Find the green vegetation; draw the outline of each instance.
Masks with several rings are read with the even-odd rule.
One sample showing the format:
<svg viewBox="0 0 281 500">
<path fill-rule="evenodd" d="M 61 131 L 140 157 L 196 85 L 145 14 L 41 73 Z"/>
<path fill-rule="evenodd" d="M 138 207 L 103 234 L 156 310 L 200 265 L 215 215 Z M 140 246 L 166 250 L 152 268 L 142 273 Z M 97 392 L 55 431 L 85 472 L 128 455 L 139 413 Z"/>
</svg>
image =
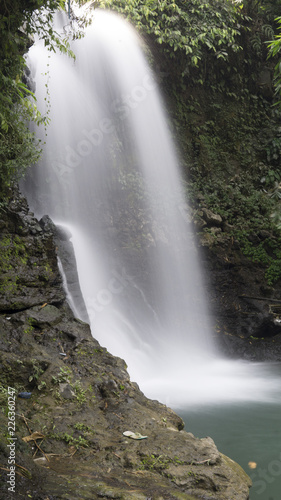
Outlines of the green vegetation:
<svg viewBox="0 0 281 500">
<path fill-rule="evenodd" d="M 227 59 L 230 51 L 236 52 L 240 50 L 238 39 L 240 28 L 241 9 L 237 4 L 228 0 L 191 0 L 187 3 L 183 0 L 176 0 L 172 1 L 166 0 L 101 0 L 99 4 L 101 7 L 110 8 L 124 15 L 143 33 L 150 35 L 156 43 L 163 46 L 162 50 L 179 61 L 180 56 L 184 55 L 184 60 L 180 59 L 183 64 L 182 71 L 183 76 L 188 73 L 190 64 L 197 67 L 200 60 L 206 59 L 206 53 L 212 54 L 217 59 Z"/>
<path fill-rule="evenodd" d="M 80 381 L 76 381 L 72 386 L 73 387 L 78 404 L 79 405 L 81 405 L 87 402 L 87 399 L 86 394 L 88 391 L 88 389 L 83 389 Z"/>
<path fill-rule="evenodd" d="M 173 459 L 167 456 L 163 455 L 156 455 L 152 454 L 150 455 L 143 455 L 141 459 L 141 466 L 138 468 L 141 470 L 148 470 L 160 472 L 160 473 L 169 467 L 169 464 L 180 465 L 184 465 L 184 462 L 179 459 L 178 457 L 174 457 Z"/>
<path fill-rule="evenodd" d="M 0 241 L 0 267 L 7 269 L 12 269 L 11 262 L 17 259 L 22 265 L 26 265 L 27 261 L 26 254 L 26 250 L 24 244 L 19 236 L 12 236 L 8 235 L 2 237 Z"/>
<path fill-rule="evenodd" d="M 78 421 L 74 426 L 74 430 L 69 432 L 53 432 L 47 435 L 48 437 L 60 441 L 67 443 L 68 445 L 76 447 L 77 449 L 81 447 L 85 448 L 89 446 L 89 440 L 95 433 L 94 429 L 87 425 Z M 55 425 L 52 430 L 55 431 Z"/>
<path fill-rule="evenodd" d="M 93 390 L 91 385 L 85 389 L 83 389 L 81 382 L 77 380 L 73 382 L 73 374 L 70 368 L 66 367 L 61 367 L 60 370 L 56 376 L 52 376 L 52 382 L 54 385 L 58 385 L 62 383 L 69 383 L 71 388 L 72 388 L 75 395 L 77 404 L 80 406 L 87 402 L 87 393 L 90 393 L 93 399 L 94 397 L 92 394 Z M 57 394 L 59 398 L 60 397 L 58 392 Z"/>
<path fill-rule="evenodd" d="M 46 383 L 43 381 L 39 382 L 39 379 L 44 372 L 44 370 L 40 364 L 36 359 L 32 359 L 31 361 L 32 367 L 32 371 L 30 376 L 29 377 L 29 382 L 31 382 L 35 383 L 38 389 L 41 390 L 46 387 Z"/>
<path fill-rule="evenodd" d="M 7 404 L 8 396 L 8 390 L 7 386 L 2 386 L 4 385 L 0 384 L 0 402 L 3 413 L 5 411 L 4 408 L 6 408 Z"/>
<path fill-rule="evenodd" d="M 34 33 L 44 40 L 46 46 L 52 51 L 59 50 L 72 56 L 68 39 L 58 34 L 53 28 L 53 17 L 56 9 L 64 7 L 64 0 L 6 0 L 0 4 L 0 134 L 0 191 L 2 195 L 12 183 L 20 178 L 28 167 L 39 159 L 41 151 L 41 146 L 35 138 L 34 134 L 29 131 L 28 124 L 31 120 L 36 124 L 48 122 L 48 116 L 41 116 L 36 106 L 36 101 L 34 96 L 23 81 L 23 77 L 25 66 L 25 60 L 24 56 L 32 42 Z"/>
<path fill-rule="evenodd" d="M 89 426 L 83 423 L 78 422 L 78 423 L 75 424 L 74 427 L 76 430 L 81 431 L 87 434 L 94 434 L 95 431 L 90 428 Z"/>
<path fill-rule="evenodd" d="M 280 32 L 281 28 L 281 17 L 277 17 L 275 20 L 278 24 L 278 29 L 279 33 L 275 35 L 273 40 L 269 42 L 268 41 L 269 53 L 269 57 L 275 57 L 277 54 L 280 58 L 281 49 L 281 36 Z M 275 64 L 274 75 L 275 90 L 278 97 L 281 93 L 281 59 L 279 59 L 276 65 Z M 279 101 L 278 104 L 281 104 L 281 101 Z"/>
<path fill-rule="evenodd" d="M 66 432 L 62 433 L 52 433 L 47 437 L 55 439 L 59 441 L 62 441 L 66 443 L 71 446 L 75 446 L 78 450 L 79 446 L 84 448 L 89 446 L 87 440 L 79 434 L 78 438 L 73 437 L 73 435 Z"/>
<path fill-rule="evenodd" d="M 21 237 L 8 235 L 4 234 L 0 240 L 0 269 L 2 272 L 0 276 L 0 290 L 3 295 L 15 293 L 19 288 L 18 277 L 13 271 L 16 266 L 18 267 L 25 266 L 27 262 L 25 245 L 20 238 Z"/>
<path fill-rule="evenodd" d="M 72 378 L 72 372 L 70 368 L 66 367 L 61 367 L 59 372 L 56 376 L 52 376 L 52 383 L 55 384 L 64 383 L 68 382 L 69 383 Z"/>
</svg>

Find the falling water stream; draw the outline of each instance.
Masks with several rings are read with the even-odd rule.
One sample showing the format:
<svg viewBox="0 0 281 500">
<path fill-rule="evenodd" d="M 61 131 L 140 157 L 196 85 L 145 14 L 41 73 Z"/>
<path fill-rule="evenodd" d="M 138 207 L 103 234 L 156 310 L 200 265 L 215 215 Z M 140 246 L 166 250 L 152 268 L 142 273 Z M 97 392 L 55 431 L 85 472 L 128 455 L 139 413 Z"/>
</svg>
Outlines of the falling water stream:
<svg viewBox="0 0 281 500">
<path fill-rule="evenodd" d="M 57 224 L 64 225 L 71 231 L 82 292 L 90 320 L 93 336 L 112 353 L 126 360 L 131 378 L 138 383 L 147 396 L 158 399 L 186 414 L 187 410 L 215 405 L 229 409 L 233 404 L 249 405 L 269 404 L 276 408 L 280 399 L 280 370 L 269 365 L 226 360 L 216 352 L 212 339 L 210 314 L 208 310 L 194 237 L 189 220 L 185 194 L 176 152 L 164 107 L 156 81 L 144 54 L 146 50 L 143 42 L 128 23 L 111 12 L 95 11 L 93 23 L 86 30 L 86 36 L 74 42 L 75 61 L 60 54 L 50 55 L 39 41 L 29 50 L 29 63 L 35 84 L 38 108 L 44 113 L 50 99 L 50 122 L 46 138 L 43 126 L 37 135 L 45 142 L 43 160 L 33 170 L 24 188 L 31 206 L 38 217 L 48 213 Z"/>
</svg>

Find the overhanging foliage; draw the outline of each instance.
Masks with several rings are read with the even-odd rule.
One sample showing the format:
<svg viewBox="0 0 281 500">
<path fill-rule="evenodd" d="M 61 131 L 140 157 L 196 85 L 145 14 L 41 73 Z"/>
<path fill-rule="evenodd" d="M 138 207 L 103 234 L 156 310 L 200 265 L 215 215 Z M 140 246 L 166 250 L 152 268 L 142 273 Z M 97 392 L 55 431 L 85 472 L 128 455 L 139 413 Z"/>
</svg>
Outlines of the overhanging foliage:
<svg viewBox="0 0 281 500">
<path fill-rule="evenodd" d="M 52 25 L 55 11 L 64 6 L 64 2 L 60 0 L 6 0 L 0 4 L 0 133 L 0 192 L 21 176 L 27 167 L 38 160 L 40 153 L 40 146 L 36 141 L 34 135 L 28 130 L 28 124 L 31 120 L 38 123 L 44 119 L 37 110 L 34 96 L 22 82 L 22 77 L 25 65 L 24 55 L 32 42 L 32 37 L 35 33 L 42 38 L 51 50 L 60 50 L 71 54 L 68 41 L 55 32 Z"/>
<path fill-rule="evenodd" d="M 241 26 L 241 8 L 231 0 L 191 0 L 187 2 L 183 0 L 100 0 L 99 6 L 115 10 L 131 20 L 135 27 L 143 33 L 150 35 L 157 43 L 163 46 L 163 51 L 168 52 L 171 57 L 176 57 L 178 51 L 186 55 L 186 63 L 196 66 L 204 56 L 204 51 L 209 51 L 217 58 L 227 59 L 230 51 L 236 52 L 240 50 L 239 38 Z"/>
</svg>

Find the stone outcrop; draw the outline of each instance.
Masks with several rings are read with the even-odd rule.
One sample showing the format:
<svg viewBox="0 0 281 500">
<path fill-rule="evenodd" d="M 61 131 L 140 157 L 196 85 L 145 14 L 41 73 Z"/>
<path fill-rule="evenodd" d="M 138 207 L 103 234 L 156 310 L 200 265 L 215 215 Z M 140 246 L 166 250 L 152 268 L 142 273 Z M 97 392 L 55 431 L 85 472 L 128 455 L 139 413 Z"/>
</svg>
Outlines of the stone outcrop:
<svg viewBox="0 0 281 500">
<path fill-rule="evenodd" d="M 232 358 L 237 358 L 255 361 L 281 361 L 281 285 L 280 281 L 271 286 L 267 284 L 262 266 L 254 263 L 243 254 L 238 241 L 233 237 L 232 228 L 227 221 L 204 207 L 194 211 L 193 218 L 194 227 L 198 235 L 198 242 L 201 252 L 201 260 L 204 266 L 207 295 L 215 321 L 214 332 L 216 334 L 218 346 L 224 353 Z M 269 232 L 262 231 L 255 237 L 261 239 L 274 238 Z M 204 206 L 204 200 L 200 199 L 199 203 Z"/>
<path fill-rule="evenodd" d="M 9 498 L 8 480 L 11 426 L 8 431 L 8 393 L 15 394 L 16 418 L 15 433 L 16 439 L 15 492 L 10 495 L 12 499 L 56 500 L 65 499 L 70 500 L 104 498 L 137 499 L 163 499 L 248 500 L 250 480 L 240 466 L 219 452 L 211 438 L 198 439 L 184 429 L 183 421 L 170 409 L 158 402 L 147 399 L 134 382 L 130 381 L 124 361 L 113 356 L 92 337 L 88 324 L 74 318 L 66 300 L 61 276 L 58 270 L 54 229 L 46 217 L 40 224 L 28 210 L 25 200 L 17 196 L 1 214 L 1 236 L 0 341 L 1 400 L 0 427 L 1 438 L 0 451 L 0 498 Z M 140 434 L 146 438 L 135 440 L 124 435 L 125 430 Z"/>
</svg>

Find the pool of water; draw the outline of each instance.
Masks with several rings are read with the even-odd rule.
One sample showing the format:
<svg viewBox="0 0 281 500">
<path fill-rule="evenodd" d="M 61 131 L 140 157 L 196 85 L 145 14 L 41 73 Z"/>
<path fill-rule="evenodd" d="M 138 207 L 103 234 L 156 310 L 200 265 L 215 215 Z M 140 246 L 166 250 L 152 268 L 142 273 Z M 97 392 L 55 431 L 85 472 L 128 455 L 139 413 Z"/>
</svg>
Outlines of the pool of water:
<svg viewBox="0 0 281 500">
<path fill-rule="evenodd" d="M 169 361 L 157 377 L 146 380 L 144 375 L 140 385 L 144 393 L 152 399 L 157 399 L 175 410 L 184 420 L 186 430 L 199 438 L 210 436 L 215 442 L 218 449 L 241 465 L 254 482 L 250 492 L 250 500 L 281 500 L 281 363 L 253 363 L 240 360 L 212 359 L 205 361 L 201 359 L 191 363 L 183 349 L 174 356 L 171 348 L 171 359 L 177 362 Z"/>
<path fill-rule="evenodd" d="M 220 451 L 240 464 L 254 482 L 250 492 L 250 500 L 281 500 L 281 400 L 276 400 L 275 402 L 222 404 L 199 406 L 193 409 L 175 409 L 185 422 L 185 429 L 200 438 L 208 436 L 212 437 Z"/>
</svg>

